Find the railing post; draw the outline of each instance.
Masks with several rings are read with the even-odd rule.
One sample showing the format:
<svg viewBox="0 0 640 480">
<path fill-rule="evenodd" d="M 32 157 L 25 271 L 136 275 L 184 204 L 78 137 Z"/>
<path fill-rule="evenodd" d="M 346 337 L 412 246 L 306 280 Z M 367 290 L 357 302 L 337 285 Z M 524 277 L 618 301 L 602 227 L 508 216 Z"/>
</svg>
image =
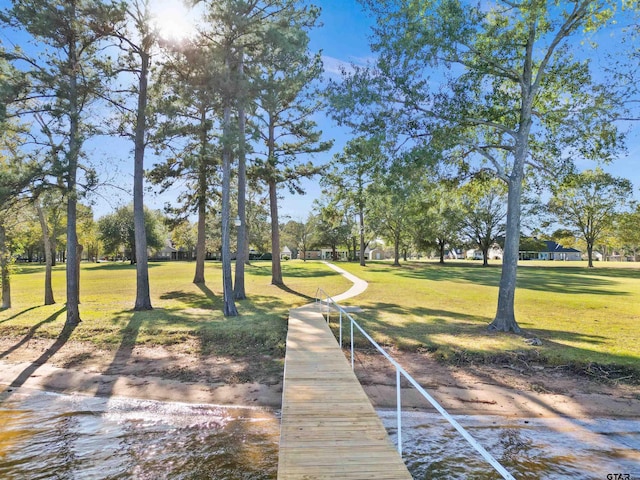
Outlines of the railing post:
<svg viewBox="0 0 640 480">
<path fill-rule="evenodd" d="M 339 329 L 339 343 L 341 350 L 342 348 L 342 310 L 340 307 Z"/>
<path fill-rule="evenodd" d="M 329 323 L 329 314 L 330 308 L 329 303 L 329 299 L 328 296 L 325 300 L 326 309 L 326 322 Z"/>
<path fill-rule="evenodd" d="M 352 318 L 350 323 L 351 327 L 350 337 L 351 344 L 350 348 L 351 352 L 351 367 L 353 371 L 354 369 L 354 326 L 353 324 L 354 322 Z"/>
<path fill-rule="evenodd" d="M 401 375 L 400 370 L 396 366 L 396 378 L 397 400 L 397 430 L 398 446 L 397 446 L 400 456 L 402 456 L 403 447 L 402 444 L 402 416 L 401 393 Z"/>
</svg>

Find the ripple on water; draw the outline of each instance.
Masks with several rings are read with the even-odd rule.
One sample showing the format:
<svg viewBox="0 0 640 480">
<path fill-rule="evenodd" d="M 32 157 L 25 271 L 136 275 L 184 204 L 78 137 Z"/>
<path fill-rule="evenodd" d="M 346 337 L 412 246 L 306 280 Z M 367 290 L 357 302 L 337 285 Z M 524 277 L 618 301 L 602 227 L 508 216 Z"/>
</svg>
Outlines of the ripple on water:
<svg viewBox="0 0 640 480">
<path fill-rule="evenodd" d="M 573 479 L 605 479 L 609 473 L 628 473 L 632 479 L 640 480 L 640 420 L 598 419 L 577 421 L 569 419 L 511 419 L 494 416 L 455 416 L 459 423 L 487 450 L 518 479 L 562 478 Z M 439 414 L 420 412 L 405 412 L 402 417 L 403 437 L 403 457 L 415 479 L 445 478 L 450 479 L 491 479 L 500 477 L 466 441 Z M 379 411 L 380 415 L 395 444 L 397 435 L 395 411 Z"/>
<path fill-rule="evenodd" d="M 279 421 L 274 412 L 246 409 L 135 400 L 119 398 L 106 399 L 21 391 L 5 393 L 0 399 L 0 478 L 9 480 L 26 478 L 157 479 L 165 478 L 178 479 L 212 478 L 221 479 L 271 479 L 276 478 L 279 428 Z"/>
</svg>

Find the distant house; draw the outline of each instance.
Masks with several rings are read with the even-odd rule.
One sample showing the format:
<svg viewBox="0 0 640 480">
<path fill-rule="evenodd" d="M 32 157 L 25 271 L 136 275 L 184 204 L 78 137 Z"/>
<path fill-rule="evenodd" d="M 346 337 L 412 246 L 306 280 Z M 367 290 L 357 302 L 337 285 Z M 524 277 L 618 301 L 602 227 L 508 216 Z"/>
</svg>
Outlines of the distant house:
<svg viewBox="0 0 640 480">
<path fill-rule="evenodd" d="M 482 250 L 478 249 L 470 249 L 466 251 L 466 259 L 479 260 L 483 260 L 484 256 Z"/>
<path fill-rule="evenodd" d="M 386 248 L 383 246 L 379 246 L 370 250 L 367 255 L 370 260 L 385 260 L 392 259 L 394 256 L 393 249 Z"/>
<path fill-rule="evenodd" d="M 285 245 L 280 254 L 280 260 L 285 259 L 285 260 L 293 258 L 292 257 L 292 251 L 286 246 Z"/>
<path fill-rule="evenodd" d="M 326 260 L 334 260 L 333 255 L 333 249 L 321 249 L 321 259 Z M 335 260 L 342 261 L 347 261 L 349 257 L 347 250 L 336 250 L 336 256 Z"/>
<path fill-rule="evenodd" d="M 149 260 L 176 260 L 178 253 L 178 249 L 174 248 L 170 239 L 167 239 L 164 246 L 159 250 L 156 251 L 153 255 L 149 255 Z"/>
<path fill-rule="evenodd" d="M 502 260 L 503 256 L 503 251 L 498 243 L 493 243 L 489 248 L 487 252 L 487 256 L 489 260 Z M 483 260 L 483 254 L 482 250 L 475 248 L 477 249 L 471 249 L 466 251 L 465 254 L 467 259 L 479 260 Z"/>
<path fill-rule="evenodd" d="M 321 259 L 321 251 L 319 250 L 307 250 L 306 252 L 302 250 L 299 250 L 298 255 L 298 259 L 315 260 Z"/>
<path fill-rule="evenodd" d="M 553 241 L 544 241 L 547 250 L 540 252 L 539 259 L 542 260 L 565 261 L 581 261 L 581 251 L 573 248 L 567 248 Z"/>
<path fill-rule="evenodd" d="M 536 260 L 559 261 L 580 261 L 582 256 L 581 251 L 573 248 L 567 248 L 553 241 L 546 240 L 542 241 L 534 239 L 534 242 L 527 242 L 526 248 L 519 251 L 519 260 Z"/>
<path fill-rule="evenodd" d="M 300 250 L 297 258 L 301 259 L 305 258 L 307 260 L 333 260 L 333 249 L 324 248 L 319 250 L 308 250 L 304 252 Z M 341 261 L 347 261 L 349 257 L 347 250 L 337 250 L 336 253 L 337 257 L 336 260 Z"/>
<path fill-rule="evenodd" d="M 461 259 L 465 258 L 465 254 L 461 248 L 452 248 L 454 249 L 449 249 L 444 251 L 445 258 L 450 259 Z"/>
</svg>

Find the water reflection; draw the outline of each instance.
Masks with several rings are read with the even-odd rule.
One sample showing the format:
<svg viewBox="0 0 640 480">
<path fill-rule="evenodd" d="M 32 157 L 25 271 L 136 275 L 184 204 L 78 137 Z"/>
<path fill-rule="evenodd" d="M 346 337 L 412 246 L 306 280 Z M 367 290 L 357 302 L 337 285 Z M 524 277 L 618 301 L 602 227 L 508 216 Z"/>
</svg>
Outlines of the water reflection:
<svg viewBox="0 0 640 480">
<path fill-rule="evenodd" d="M 640 420 L 599 419 L 580 421 L 565 419 L 511 419 L 494 416 L 456 416 L 457 420 L 501 463 L 518 479 L 562 478 L 605 480 L 610 473 L 627 473 L 631 479 L 640 480 Z M 403 417 L 403 457 L 414 479 L 492 479 L 500 477 L 439 414 L 420 412 L 404 412 Z M 397 438 L 395 411 L 378 411 L 395 444 Z"/>
<path fill-rule="evenodd" d="M 278 448 L 279 421 L 274 413 L 258 410 L 123 399 L 60 395 L 42 392 L 15 391 L 0 398 L 0 479 L 74 478 L 107 479 L 188 479 L 205 478 L 228 479 L 271 479 L 276 477 Z"/>
</svg>

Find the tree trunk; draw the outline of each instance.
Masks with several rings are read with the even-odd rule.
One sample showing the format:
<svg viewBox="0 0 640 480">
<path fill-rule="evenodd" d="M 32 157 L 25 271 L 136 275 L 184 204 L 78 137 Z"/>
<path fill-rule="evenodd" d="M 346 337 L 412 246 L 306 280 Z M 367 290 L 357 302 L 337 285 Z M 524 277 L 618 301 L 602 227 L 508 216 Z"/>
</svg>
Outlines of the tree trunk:
<svg viewBox="0 0 640 480">
<path fill-rule="evenodd" d="M 231 126 L 231 108 L 228 104 L 224 107 L 223 122 L 223 151 L 222 158 L 223 162 L 222 199 L 222 265 L 223 287 L 223 312 L 225 316 L 237 316 L 238 312 L 233 297 L 233 290 L 231 265 L 230 238 L 230 210 L 231 166 L 231 148 L 230 144 Z M 227 72 L 229 71 L 229 59 L 225 60 Z"/>
<path fill-rule="evenodd" d="M 269 187 L 270 209 L 271 219 L 272 241 L 272 279 L 271 284 L 276 285 L 284 285 L 282 274 L 280 256 L 280 247 L 279 224 L 277 197 L 277 186 L 275 180 L 269 180 Z"/>
<path fill-rule="evenodd" d="M 66 174 L 67 188 L 67 213 L 66 282 L 66 319 L 65 326 L 69 327 L 78 325 L 81 321 L 79 310 L 79 276 L 77 248 L 78 241 L 77 234 L 77 176 L 78 160 L 80 153 L 81 142 L 79 130 L 79 119 L 80 115 L 78 101 L 79 94 L 77 84 L 78 59 L 76 48 L 76 39 L 73 34 L 68 43 L 69 50 L 68 55 L 69 83 L 69 109 L 68 113 L 69 119 L 69 148 L 67 153 L 68 167 Z M 75 17 L 75 12 L 70 16 Z"/>
<path fill-rule="evenodd" d="M 487 267 L 488 265 L 488 247 L 484 247 L 482 248 L 483 258 L 483 267 Z"/>
<path fill-rule="evenodd" d="M 56 267 L 57 257 L 57 246 L 56 237 L 55 235 L 56 231 L 54 228 L 54 235 L 50 235 L 50 249 L 51 263 L 52 267 Z"/>
<path fill-rule="evenodd" d="M 439 263 L 444 264 L 444 257 L 445 243 L 443 242 L 438 242 L 439 250 Z"/>
<path fill-rule="evenodd" d="M 197 233 L 196 256 L 196 265 L 193 283 L 198 284 L 205 284 L 206 232 L 207 183 L 207 152 L 208 132 L 206 120 L 206 112 L 204 107 L 201 112 L 200 124 L 201 122 L 200 143 L 200 156 L 198 168 L 198 216 Z"/>
<path fill-rule="evenodd" d="M 591 243 L 587 243 L 588 266 L 588 268 L 592 268 L 594 267 L 593 262 L 593 244 Z"/>
<path fill-rule="evenodd" d="M 52 258 L 52 253 L 51 242 L 48 225 L 39 199 L 36 203 L 36 207 L 43 235 L 44 252 L 46 265 L 45 268 L 45 284 L 44 288 L 45 292 L 44 299 L 44 304 L 47 305 L 55 304 L 54 294 L 52 288 L 52 267 L 53 263 Z"/>
<path fill-rule="evenodd" d="M 150 63 L 150 57 L 148 53 L 140 52 L 141 68 L 139 79 L 139 86 L 135 138 L 134 163 L 134 197 L 133 201 L 134 217 L 134 224 L 136 276 L 136 297 L 134 311 L 152 310 L 149 280 L 147 242 L 144 215 L 143 189 L 146 124 L 147 91 L 148 83 L 148 71 Z"/>
<path fill-rule="evenodd" d="M 281 268 L 280 255 L 280 248 L 279 225 L 277 197 L 277 184 L 274 177 L 276 173 L 272 173 L 268 182 L 269 190 L 271 225 L 272 251 L 272 279 L 271 283 L 274 285 L 284 285 Z M 268 160 L 270 165 L 275 169 L 274 151 L 275 153 L 275 127 L 274 123 L 275 117 L 270 112 L 269 117 L 268 150 Z"/>
<path fill-rule="evenodd" d="M 498 301 L 496 316 L 489 326 L 490 330 L 519 333 L 521 330 L 516 321 L 514 310 L 515 293 L 517 277 L 517 267 L 519 250 L 521 206 L 522 176 L 515 173 L 510 181 L 508 192 L 506 229 L 501 278 L 499 286 Z"/>
<path fill-rule="evenodd" d="M 84 249 L 83 245 L 79 244 L 76 245 L 77 259 L 77 273 L 78 295 L 78 303 L 80 304 L 79 288 L 80 284 L 80 267 L 82 259 L 82 254 Z"/>
<path fill-rule="evenodd" d="M 364 228 L 364 213 L 362 209 L 360 209 L 359 214 L 359 228 L 360 250 L 360 266 L 366 266 L 365 255 L 365 251 Z"/>
<path fill-rule="evenodd" d="M 238 300 L 242 300 L 246 298 L 245 284 L 245 264 L 248 259 L 246 228 L 246 166 L 245 143 L 245 132 L 246 126 L 244 104 L 244 93 L 239 94 L 238 117 L 238 172 L 237 176 L 238 186 L 238 216 L 240 223 L 237 229 L 237 251 L 235 271 L 234 297 Z M 244 80 L 243 51 L 239 51 L 238 77 L 241 84 Z"/>
<path fill-rule="evenodd" d="M 400 238 L 399 240 L 400 234 L 396 234 L 394 240 L 394 261 L 393 266 L 400 266 L 400 260 L 399 262 L 400 256 Z"/>
<path fill-rule="evenodd" d="M 6 243 L 6 229 L 4 224 L 0 222 L 0 281 L 2 285 L 2 310 L 11 308 L 11 295 L 10 282 L 9 265 L 10 255 Z"/>
</svg>

